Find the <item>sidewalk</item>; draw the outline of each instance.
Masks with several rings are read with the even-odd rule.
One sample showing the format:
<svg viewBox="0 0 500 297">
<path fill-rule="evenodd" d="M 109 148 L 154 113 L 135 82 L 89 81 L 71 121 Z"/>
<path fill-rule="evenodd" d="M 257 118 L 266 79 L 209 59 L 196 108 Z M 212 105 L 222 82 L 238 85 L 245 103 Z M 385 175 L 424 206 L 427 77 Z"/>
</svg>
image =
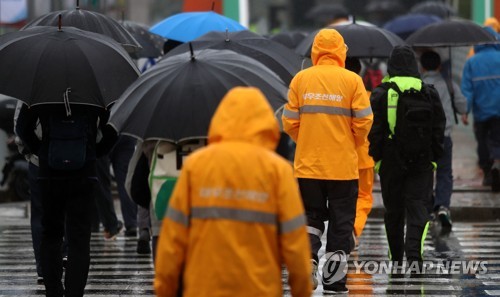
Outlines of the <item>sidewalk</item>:
<svg viewBox="0 0 500 297">
<path fill-rule="evenodd" d="M 482 180 L 483 176 L 482 172 L 477 165 L 476 143 L 472 129 L 472 125 L 465 126 L 461 123 L 454 127 L 452 136 L 453 142 L 453 165 L 454 187 L 453 194 L 451 200 L 451 210 L 453 221 L 475 221 L 500 220 L 500 193 L 492 193 L 491 188 L 482 186 Z M 379 183 L 375 181 L 374 190 L 374 202 L 372 211 L 369 217 L 382 217 L 384 210 L 381 196 Z"/>
</svg>

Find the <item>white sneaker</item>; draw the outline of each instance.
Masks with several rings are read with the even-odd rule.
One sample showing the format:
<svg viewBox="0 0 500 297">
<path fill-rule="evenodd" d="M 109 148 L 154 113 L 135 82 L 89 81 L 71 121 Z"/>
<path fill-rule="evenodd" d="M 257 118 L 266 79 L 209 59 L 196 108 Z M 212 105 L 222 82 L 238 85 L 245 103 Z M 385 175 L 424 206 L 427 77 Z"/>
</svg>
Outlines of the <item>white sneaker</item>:
<svg viewBox="0 0 500 297">
<path fill-rule="evenodd" d="M 318 286 L 318 264 L 316 260 L 312 259 L 311 258 L 312 272 L 312 276 L 313 290 L 317 290 L 316 289 Z"/>
</svg>

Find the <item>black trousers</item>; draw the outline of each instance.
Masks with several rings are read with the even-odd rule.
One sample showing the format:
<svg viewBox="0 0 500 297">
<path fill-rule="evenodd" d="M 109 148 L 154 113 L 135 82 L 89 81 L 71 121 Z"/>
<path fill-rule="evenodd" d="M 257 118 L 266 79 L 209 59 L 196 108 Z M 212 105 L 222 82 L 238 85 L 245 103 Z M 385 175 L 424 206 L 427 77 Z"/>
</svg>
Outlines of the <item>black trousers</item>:
<svg viewBox="0 0 500 297">
<path fill-rule="evenodd" d="M 41 244 L 41 253 L 42 269 L 46 292 L 46 296 L 64 296 L 68 297 L 83 296 L 89 270 L 90 260 L 91 214 L 91 210 L 94 203 L 94 192 L 98 181 L 86 178 L 73 178 L 69 179 L 39 179 L 43 211 L 42 222 L 43 230 Z M 65 273 L 64 288 L 61 281 L 63 270 L 61 248 L 65 234 L 67 236 L 68 252 L 68 260 Z"/>
<path fill-rule="evenodd" d="M 329 222 L 327 233 L 327 239 L 326 252 L 344 251 L 348 255 L 350 252 L 350 247 L 356 210 L 356 205 L 358 193 L 358 180 L 349 180 L 345 181 L 337 180 L 323 180 L 299 178 L 298 181 L 302 198 L 306 213 L 308 226 L 308 230 L 312 251 L 312 258 L 318 261 L 318 253 L 321 247 L 321 237 L 325 229 L 325 221 Z"/>
<path fill-rule="evenodd" d="M 399 165 L 396 159 L 387 157 L 383 160 L 379 171 L 383 201 L 385 208 L 385 213 L 384 218 L 387 238 L 389 243 L 390 255 L 391 260 L 401 262 L 406 251 L 406 260 L 413 261 L 422 261 L 422 252 L 421 248 L 422 244 L 424 230 L 429 220 L 429 207 L 432 202 L 433 174 L 430 163 L 428 170 L 412 171 L 404 171 Z M 405 222 L 406 224 L 406 239 L 405 236 Z"/>
</svg>

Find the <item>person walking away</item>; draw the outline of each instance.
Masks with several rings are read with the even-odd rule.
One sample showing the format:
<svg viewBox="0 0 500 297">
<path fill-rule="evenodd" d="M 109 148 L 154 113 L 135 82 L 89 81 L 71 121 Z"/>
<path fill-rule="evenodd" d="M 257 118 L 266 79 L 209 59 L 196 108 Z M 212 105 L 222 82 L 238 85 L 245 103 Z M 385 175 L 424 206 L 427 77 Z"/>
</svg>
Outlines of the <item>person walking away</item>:
<svg viewBox="0 0 500 297">
<path fill-rule="evenodd" d="M 441 158 L 437 160 L 437 165 L 435 183 L 433 209 L 431 218 L 439 218 L 442 226 L 448 228 L 452 228 L 452 223 L 450 211 L 450 204 L 453 188 L 452 153 L 453 144 L 451 136 L 452 129 L 455 122 L 455 112 L 461 114 L 465 114 L 467 110 L 467 100 L 462 94 L 459 87 L 455 82 L 451 81 L 451 85 L 454 95 L 453 99 L 451 98 L 447 83 L 440 73 L 441 61 L 439 54 L 433 51 L 426 51 L 420 55 L 420 62 L 422 69 L 422 80 L 423 82 L 434 86 L 438 93 L 446 116 L 446 123 L 444 137 L 444 154 Z"/>
<path fill-rule="evenodd" d="M 284 131 L 297 143 L 294 162 L 294 174 L 298 181 L 307 217 L 308 231 L 312 249 L 311 259 L 314 287 L 318 284 L 317 277 L 318 253 L 322 245 L 321 238 L 325 228 L 324 221 L 328 221 L 326 252 L 322 278 L 324 293 L 348 293 L 345 274 L 339 280 L 330 269 L 339 265 L 345 265 L 350 252 L 358 191 L 358 157 L 355 149 L 364 145 L 371 126 L 373 117 L 369 100 L 360 76 L 344 68 L 347 50 L 343 37 L 334 29 L 322 29 L 317 33 L 312 46 L 311 55 L 313 66 L 300 72 L 292 79 L 282 119 Z"/>
<path fill-rule="evenodd" d="M 369 143 L 367 140 L 364 145 L 360 146 L 356 150 L 358 157 L 359 178 L 358 183 L 358 196 L 356 206 L 356 215 L 354 223 L 354 227 L 353 236 L 351 244 L 351 251 L 357 249 L 359 244 L 359 238 L 361 235 L 365 226 L 373 205 L 373 194 L 374 172 L 374 161 L 368 153 L 369 149 Z M 361 74 L 362 68 L 361 61 L 355 57 L 347 57 L 345 61 L 345 68 L 359 75 Z M 371 91 L 367 89 L 367 95 L 370 96 Z"/>
<path fill-rule="evenodd" d="M 477 142 L 477 149 L 479 160 L 479 164 L 484 174 L 484 180 L 483 185 L 491 184 L 491 190 L 494 192 L 500 192 L 500 47 L 496 44 L 475 45 L 475 55 L 468 59 L 464 65 L 461 88 L 463 95 L 467 98 L 468 106 L 467 112 L 473 111 L 474 119 L 474 130 Z M 498 35 L 489 26 L 484 29 L 498 39 Z M 468 116 L 466 114 L 461 117 L 464 124 L 468 124 Z M 490 175 L 491 182 L 487 181 Z"/>
<path fill-rule="evenodd" d="M 97 185 L 96 168 L 96 158 L 107 153 L 116 140 L 116 135 L 111 127 L 105 126 L 110 112 L 97 107 L 80 105 L 67 106 L 60 104 L 47 104 L 28 107 L 23 104 L 17 121 L 16 132 L 29 151 L 39 156 L 39 166 L 38 181 L 42 204 L 42 221 L 41 260 L 43 277 L 47 296 L 83 296 L 88 274 L 90 261 L 91 210 L 94 200 L 94 190 Z M 64 287 L 61 281 L 63 272 L 61 246 L 65 235 L 67 236 L 68 250 L 68 260 L 65 272 Z M 38 120 L 42 128 L 42 136 L 41 140 L 34 134 Z M 95 143 L 99 121 L 103 136 L 100 142 Z M 72 138 L 66 138 L 69 133 Z"/>
<path fill-rule="evenodd" d="M 374 115 L 374 122 L 368 138 L 370 142 L 369 153 L 376 163 L 375 168 L 380 177 L 382 196 L 385 209 L 384 221 L 389 247 L 389 259 L 397 266 L 402 265 L 404 254 L 411 268 L 421 267 L 423 259 L 423 242 L 426 236 L 429 216 L 428 212 L 433 184 L 433 170 L 437 161 L 443 154 L 443 141 L 446 118 L 437 92 L 432 86 L 424 84 L 421 80 L 414 51 L 408 46 L 396 46 L 391 53 L 388 62 L 388 75 L 382 84 L 373 91 L 370 97 Z"/>
<path fill-rule="evenodd" d="M 310 249 L 306 231 L 304 211 L 290 164 L 274 152 L 279 139 L 278 125 L 271 108 L 261 91 L 252 87 L 236 87 L 229 91 L 222 100 L 211 121 L 208 136 L 209 145 L 193 152 L 185 160 L 170 201 L 161 229 L 156 260 L 154 286 L 158 297 L 175 296 L 181 278 L 184 297 L 221 296 L 263 296 L 282 296 L 281 263 L 285 263 L 288 269 L 291 295 L 295 297 L 311 295 L 310 265 L 309 261 Z"/>
</svg>

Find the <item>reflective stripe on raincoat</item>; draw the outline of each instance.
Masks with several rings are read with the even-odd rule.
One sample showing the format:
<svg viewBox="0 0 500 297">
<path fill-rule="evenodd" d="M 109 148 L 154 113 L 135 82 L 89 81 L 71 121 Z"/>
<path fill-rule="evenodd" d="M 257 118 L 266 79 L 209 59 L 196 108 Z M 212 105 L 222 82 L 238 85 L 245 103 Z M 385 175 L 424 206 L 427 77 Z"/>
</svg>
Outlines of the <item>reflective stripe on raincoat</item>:
<svg viewBox="0 0 500 297">
<path fill-rule="evenodd" d="M 183 280 L 183 297 L 222 296 L 269 296 L 282 297 L 281 270 L 282 262 L 287 265 L 292 296 L 310 296 L 312 292 L 310 254 L 310 246 L 306 231 L 304 210 L 290 164 L 273 151 L 279 139 L 278 125 L 271 108 L 260 91 L 254 88 L 235 88 L 227 94 L 220 104 L 212 120 L 209 132 L 209 145 L 191 154 L 185 161 L 171 199 L 160 234 L 155 268 L 156 272 L 154 284 L 157 296 L 175 296 L 180 276 Z"/>
<path fill-rule="evenodd" d="M 289 102 L 285 106 L 283 117 L 283 124 L 284 130 L 297 144 L 294 163 L 296 177 L 332 180 L 347 180 L 358 179 L 358 160 L 356 148 L 365 144 L 372 123 L 373 117 L 368 96 L 361 78 L 356 74 L 344 68 L 347 49 L 341 36 L 335 29 L 323 29 L 317 35 L 312 47 L 312 58 L 313 66 L 298 73 L 291 82 L 288 97 Z"/>
</svg>

